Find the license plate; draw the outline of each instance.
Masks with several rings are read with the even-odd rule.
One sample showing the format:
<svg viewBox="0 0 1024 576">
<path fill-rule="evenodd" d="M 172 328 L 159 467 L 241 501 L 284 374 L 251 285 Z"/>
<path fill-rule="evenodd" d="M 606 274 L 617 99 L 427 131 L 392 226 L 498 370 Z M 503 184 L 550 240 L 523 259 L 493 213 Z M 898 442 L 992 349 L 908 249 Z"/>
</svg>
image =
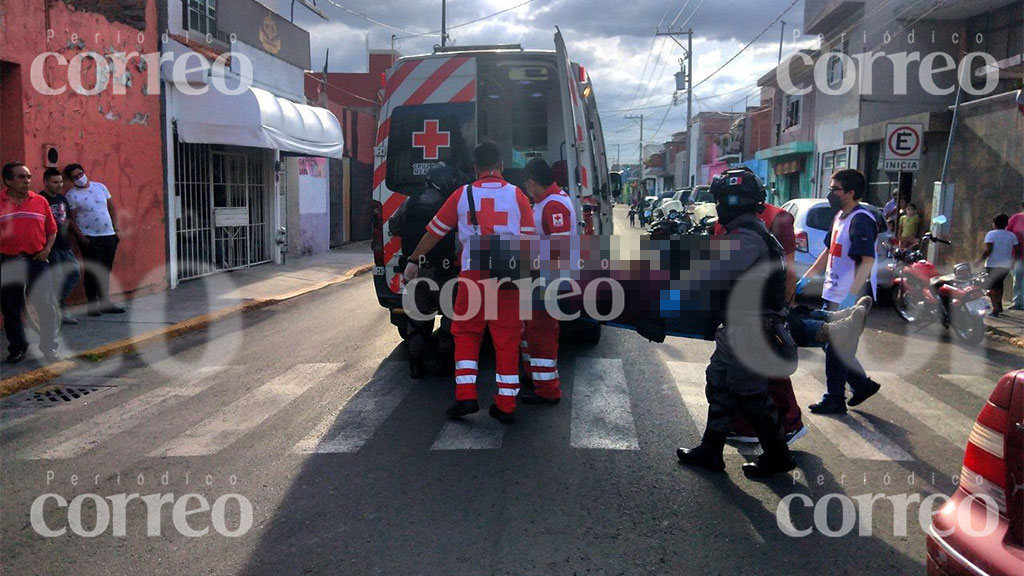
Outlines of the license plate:
<svg viewBox="0 0 1024 576">
<path fill-rule="evenodd" d="M 967 303 L 966 306 L 969 312 L 976 314 L 981 314 L 986 313 L 992 309 L 987 298 L 982 298 Z"/>
</svg>

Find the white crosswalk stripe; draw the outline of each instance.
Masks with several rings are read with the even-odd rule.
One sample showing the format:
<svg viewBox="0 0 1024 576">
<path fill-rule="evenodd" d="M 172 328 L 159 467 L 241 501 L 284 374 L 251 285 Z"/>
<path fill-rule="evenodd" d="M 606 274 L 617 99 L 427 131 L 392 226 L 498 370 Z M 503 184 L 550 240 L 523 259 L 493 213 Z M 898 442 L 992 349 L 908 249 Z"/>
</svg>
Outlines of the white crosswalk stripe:
<svg viewBox="0 0 1024 576">
<path fill-rule="evenodd" d="M 872 378 L 882 385 L 879 394 L 921 422 L 935 433 L 944 438 L 962 451 L 973 427 L 975 421 L 938 400 L 931 395 L 894 374 L 883 372 L 871 372 Z M 978 410 L 983 406 L 979 403 Z"/>
<path fill-rule="evenodd" d="M 952 384 L 971 394 L 987 400 L 995 388 L 997 382 L 990 378 L 976 375 L 940 374 L 939 378 Z"/>
<path fill-rule="evenodd" d="M 483 418 L 452 420 L 446 422 L 431 448 L 432 451 L 459 450 L 496 449 L 501 448 L 506 426 L 484 414 Z"/>
<path fill-rule="evenodd" d="M 399 375 L 406 366 L 399 362 L 391 362 L 372 380 L 365 386 L 354 394 L 343 398 L 332 414 L 320 422 L 312 432 L 292 448 L 292 452 L 301 454 L 318 453 L 356 453 L 372 436 L 376 430 L 389 416 L 411 390 L 411 383 Z"/>
<path fill-rule="evenodd" d="M 843 416 L 819 416 L 814 418 L 813 427 L 822 431 L 822 436 L 832 443 L 847 457 L 852 459 L 910 461 L 914 458 L 904 450 L 884 436 L 867 418 L 855 412 L 851 412 Z M 824 383 L 801 369 L 792 377 L 795 394 L 802 407 L 818 401 L 824 388 Z"/>
<path fill-rule="evenodd" d="M 619 450 L 640 450 L 630 403 L 629 389 L 626 383 L 622 360 L 602 358 L 578 358 L 575 363 L 575 378 L 571 397 L 572 411 L 570 441 L 572 447 L 577 448 Z"/>
<path fill-rule="evenodd" d="M 198 369 L 194 377 L 182 385 L 164 385 L 152 391 L 140 395 L 109 411 L 97 415 L 70 428 L 19 454 L 18 457 L 24 459 L 60 459 L 73 458 L 153 417 L 162 411 L 182 401 L 198 394 L 215 382 L 212 377 L 226 368 L 219 365 Z"/>
<path fill-rule="evenodd" d="M 317 363 L 296 365 L 203 421 L 160 448 L 151 452 L 149 456 L 194 456 L 215 454 L 240 438 L 341 367 L 339 363 Z"/>
</svg>

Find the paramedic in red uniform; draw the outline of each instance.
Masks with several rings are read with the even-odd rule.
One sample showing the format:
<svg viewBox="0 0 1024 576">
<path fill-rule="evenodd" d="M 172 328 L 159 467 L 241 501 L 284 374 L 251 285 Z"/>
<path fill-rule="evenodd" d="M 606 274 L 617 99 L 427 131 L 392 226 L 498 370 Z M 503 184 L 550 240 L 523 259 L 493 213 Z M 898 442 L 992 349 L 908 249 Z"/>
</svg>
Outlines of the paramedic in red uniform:
<svg viewBox="0 0 1024 576">
<path fill-rule="evenodd" d="M 520 189 L 504 180 L 501 174 L 503 167 L 497 145 L 491 142 L 483 142 L 474 149 L 474 160 L 478 180 L 454 192 L 427 226 L 427 232 L 409 258 L 404 274 L 407 283 L 417 276 L 420 257 L 424 256 L 451 230 L 456 229 L 462 247 L 460 276 L 451 331 L 455 342 L 456 377 L 455 402 L 445 413 L 450 418 L 458 418 L 479 411 L 477 384 L 479 350 L 485 330 L 489 330 L 495 347 L 497 391 L 489 415 L 506 424 L 515 421 L 516 396 L 519 390 L 519 348 L 523 327 L 519 312 L 519 290 L 498 290 L 498 284 L 480 266 L 479 258 L 471 258 L 471 240 L 473 236 L 496 236 L 513 240 L 522 235 L 535 235 L 533 211 L 526 196 Z M 489 299 L 496 299 L 496 312 L 482 303 Z M 471 216 L 474 212 L 477 225 L 473 225 Z M 472 196 L 473 210 L 469 207 Z"/>
<path fill-rule="evenodd" d="M 570 236 L 578 233 L 575 210 L 570 198 L 555 181 L 551 168 L 542 158 L 533 158 L 525 165 L 524 174 L 526 193 L 534 202 L 533 215 L 537 232 L 543 236 L 540 242 L 541 277 L 557 276 L 561 261 L 567 258 L 571 243 Z M 561 397 L 559 375 L 557 367 L 559 328 L 559 322 L 549 314 L 543 305 L 533 307 L 532 318 L 526 320 L 523 344 L 523 359 L 533 384 L 533 389 L 524 389 L 519 399 L 526 404 L 557 404 Z"/>
<path fill-rule="evenodd" d="M 757 215 L 784 249 L 786 272 L 786 302 L 792 302 L 795 294 L 796 279 L 795 272 L 795 262 L 796 242 L 793 216 L 788 212 L 765 202 L 764 211 Z M 783 379 L 769 379 L 768 386 L 769 395 L 779 411 L 780 422 L 783 426 L 787 443 L 792 443 L 808 432 L 802 421 L 802 414 L 794 393 L 791 378 Z M 757 439 L 752 425 L 737 412 L 732 420 L 733 433 L 728 438 L 742 442 L 756 443 Z M 719 223 L 715 226 L 713 235 L 717 236 L 725 234 L 725 228 Z"/>
</svg>

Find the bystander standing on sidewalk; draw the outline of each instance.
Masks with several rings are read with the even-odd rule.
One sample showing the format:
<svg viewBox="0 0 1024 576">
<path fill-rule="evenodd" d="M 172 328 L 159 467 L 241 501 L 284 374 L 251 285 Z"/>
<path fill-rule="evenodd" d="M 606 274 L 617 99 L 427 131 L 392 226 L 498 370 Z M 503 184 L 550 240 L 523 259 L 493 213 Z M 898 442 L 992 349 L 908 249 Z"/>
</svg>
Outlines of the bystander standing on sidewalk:
<svg viewBox="0 0 1024 576">
<path fill-rule="evenodd" d="M 57 226 L 57 235 L 49 257 L 50 273 L 53 283 L 54 295 L 60 308 L 63 324 L 79 324 L 67 308 L 67 298 L 80 279 L 79 263 L 72 249 L 69 238 L 70 206 L 66 198 L 61 192 L 63 188 L 63 177 L 60 171 L 54 168 L 47 168 L 44 174 L 44 187 L 41 194 L 49 203 L 51 211 Z"/>
<path fill-rule="evenodd" d="M 913 203 L 908 203 L 903 213 L 899 218 L 899 231 L 900 245 L 905 248 L 917 244 L 919 240 L 920 222 L 920 217 L 917 211 L 917 206 Z"/>
<path fill-rule="evenodd" d="M 65 176 L 74 183 L 66 197 L 72 209 L 72 216 L 78 235 L 79 246 L 85 263 L 84 285 L 88 301 L 88 312 L 90 316 L 98 316 L 102 313 L 124 313 L 124 309 L 109 302 L 110 275 L 119 242 L 117 217 L 109 190 L 102 183 L 89 181 L 82 166 L 78 164 L 69 164 L 64 171 Z"/>
<path fill-rule="evenodd" d="M 1013 264 L 1013 254 L 1018 245 L 1018 240 L 1016 235 L 1006 229 L 1009 221 L 1009 216 L 1005 214 L 999 214 L 993 220 L 993 229 L 986 234 L 984 241 L 984 250 L 980 259 L 984 264 L 988 277 L 986 287 L 993 306 L 992 316 L 999 317 L 1003 311 L 1003 296 L 1005 280 L 1008 275 Z"/>
<path fill-rule="evenodd" d="M 894 189 L 889 200 L 885 205 L 883 209 L 883 216 L 889 231 L 895 234 L 899 208 L 898 203 L 899 192 L 898 189 Z"/>
<path fill-rule="evenodd" d="M 1011 232 L 1016 236 L 1018 243 L 1014 250 L 1013 277 L 1013 285 L 1012 294 L 1013 310 L 1024 310 L 1024 202 L 1021 202 L 1018 212 L 1010 217 L 1007 228 L 1007 230 Z"/>
<path fill-rule="evenodd" d="M 57 227 L 45 198 L 30 191 L 31 172 L 22 162 L 6 163 L 2 169 L 2 179 L 6 189 L 0 196 L 0 308 L 2 310 L 4 330 L 9 341 L 7 363 L 18 363 L 24 358 L 29 347 L 23 324 L 26 296 L 30 298 L 38 318 L 41 354 L 49 361 L 56 361 L 56 336 L 57 318 L 50 284 L 47 280 L 36 282 L 46 275 L 48 258 L 56 236 Z"/>
</svg>

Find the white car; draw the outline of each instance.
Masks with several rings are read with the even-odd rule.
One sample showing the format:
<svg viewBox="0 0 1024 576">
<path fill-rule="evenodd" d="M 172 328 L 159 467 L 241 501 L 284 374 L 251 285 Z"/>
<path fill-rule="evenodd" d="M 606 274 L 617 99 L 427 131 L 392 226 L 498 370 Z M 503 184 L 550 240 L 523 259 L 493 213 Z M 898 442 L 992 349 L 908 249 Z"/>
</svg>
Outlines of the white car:
<svg viewBox="0 0 1024 576">
<path fill-rule="evenodd" d="M 796 274 L 798 279 L 810 268 L 825 248 L 825 239 L 830 230 L 836 212 L 825 199 L 799 198 L 785 203 L 781 208 L 793 215 L 797 249 L 795 256 Z M 861 206 L 872 212 L 881 229 L 876 242 L 876 252 L 878 276 L 878 288 L 887 290 L 892 287 L 893 277 L 888 265 L 891 261 L 888 252 L 888 243 L 892 235 L 885 227 L 880 208 L 862 202 Z M 815 286 L 819 291 L 821 281 L 819 276 Z"/>
</svg>

